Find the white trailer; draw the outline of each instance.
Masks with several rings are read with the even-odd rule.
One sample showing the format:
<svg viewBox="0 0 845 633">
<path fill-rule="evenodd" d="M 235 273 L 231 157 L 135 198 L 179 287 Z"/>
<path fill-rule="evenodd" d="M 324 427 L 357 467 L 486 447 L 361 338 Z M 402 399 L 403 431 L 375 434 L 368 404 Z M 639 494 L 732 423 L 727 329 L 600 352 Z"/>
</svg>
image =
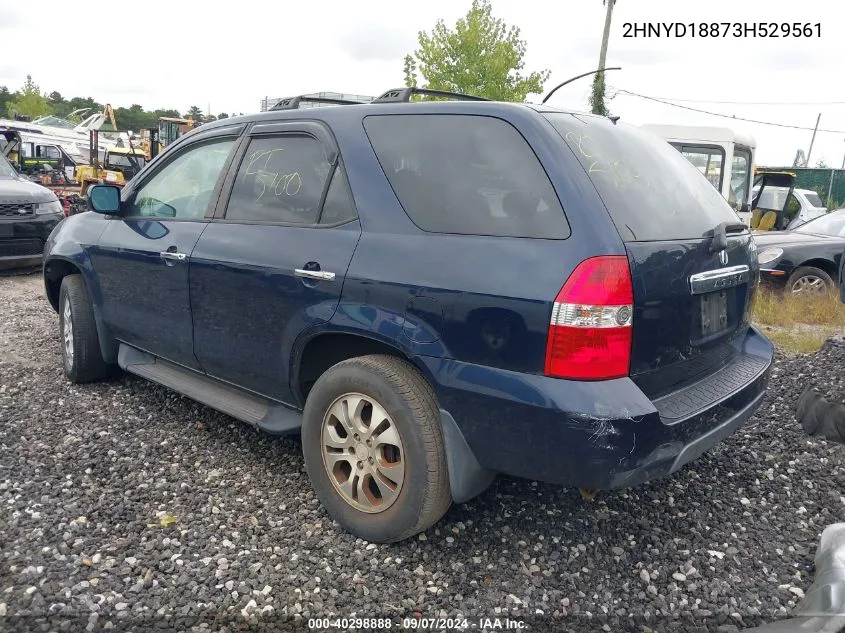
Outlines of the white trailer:
<svg viewBox="0 0 845 633">
<path fill-rule="evenodd" d="M 694 165 L 698 168 L 731 205 L 746 224 L 750 221 L 752 196 L 752 189 L 756 143 L 755 139 L 751 136 L 727 127 L 669 125 L 659 124 L 648 124 L 641 127 L 667 141 L 677 149 Z"/>
</svg>

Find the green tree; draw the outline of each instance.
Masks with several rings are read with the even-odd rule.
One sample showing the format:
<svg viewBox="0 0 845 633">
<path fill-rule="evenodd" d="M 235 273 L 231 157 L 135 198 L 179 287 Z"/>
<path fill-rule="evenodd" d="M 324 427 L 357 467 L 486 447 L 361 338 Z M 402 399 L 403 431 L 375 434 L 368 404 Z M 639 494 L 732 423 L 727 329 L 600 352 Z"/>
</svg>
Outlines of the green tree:
<svg viewBox="0 0 845 633">
<path fill-rule="evenodd" d="M 526 43 L 521 39 L 519 27 L 505 25 L 503 20 L 494 17 L 490 0 L 472 0 L 471 6 L 465 17 L 458 20 L 452 30 L 441 19 L 430 33 L 418 32 L 418 49 L 404 59 L 405 83 L 409 86 L 417 85 L 417 72 L 425 79 L 424 88 L 461 92 L 503 101 L 523 101 L 528 94 L 539 93 L 550 74 L 549 69 L 523 74 Z"/>
<path fill-rule="evenodd" d="M 218 120 L 225 119 L 229 118 L 229 115 L 226 113 L 219 113 L 217 117 Z"/>
<path fill-rule="evenodd" d="M 193 119 L 197 123 L 195 124 L 200 124 L 204 121 L 203 116 L 202 110 L 197 106 L 191 106 L 188 111 L 187 116 Z"/>
<path fill-rule="evenodd" d="M 13 99 L 7 106 L 7 110 L 10 116 L 14 116 L 16 114 L 34 118 L 50 114 L 51 110 L 50 105 L 46 97 L 42 95 L 37 84 L 33 81 L 31 75 L 27 75 L 26 81 L 20 90 L 15 94 Z"/>
<path fill-rule="evenodd" d="M 8 111 L 8 106 L 13 98 L 13 94 L 9 90 L 7 86 L 0 86 L 0 117 L 5 116 Z"/>
</svg>

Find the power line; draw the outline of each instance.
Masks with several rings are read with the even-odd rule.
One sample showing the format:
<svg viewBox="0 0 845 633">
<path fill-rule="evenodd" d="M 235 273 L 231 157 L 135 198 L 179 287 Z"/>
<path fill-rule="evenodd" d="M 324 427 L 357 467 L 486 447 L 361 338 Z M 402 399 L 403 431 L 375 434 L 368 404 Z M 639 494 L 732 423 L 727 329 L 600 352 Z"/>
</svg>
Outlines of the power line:
<svg viewBox="0 0 845 633">
<path fill-rule="evenodd" d="M 845 105 L 845 101 L 807 102 L 769 102 L 737 101 L 702 100 L 665 97 L 652 97 L 655 99 L 659 99 L 672 102 L 691 103 L 728 105 L 753 105 L 776 106 L 814 106 L 837 105 Z M 608 84 L 608 89 L 613 90 L 619 90 Z"/>
<path fill-rule="evenodd" d="M 621 89 L 616 91 L 616 95 L 620 94 L 624 94 L 656 102 L 666 105 L 708 115 L 721 117 L 739 121 L 790 129 L 806 131 L 814 131 L 812 127 L 799 126 L 774 122 L 770 122 L 747 118 L 721 113 L 714 112 L 675 103 L 662 99 L 648 96 Z M 822 132 L 838 134 L 845 134 L 845 130 L 838 130 L 818 129 L 818 132 Z"/>
</svg>

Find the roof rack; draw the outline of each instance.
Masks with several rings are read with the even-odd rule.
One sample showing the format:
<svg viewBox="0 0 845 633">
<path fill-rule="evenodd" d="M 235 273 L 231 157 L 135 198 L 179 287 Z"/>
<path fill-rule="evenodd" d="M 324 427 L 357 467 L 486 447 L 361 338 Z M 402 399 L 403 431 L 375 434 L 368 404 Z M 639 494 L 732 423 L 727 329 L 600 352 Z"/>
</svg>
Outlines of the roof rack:
<svg viewBox="0 0 845 633">
<path fill-rule="evenodd" d="M 298 109 L 301 103 L 321 103 L 339 105 L 363 105 L 365 102 L 342 99 L 307 95 L 297 95 L 299 96 L 290 97 L 279 100 L 269 111 L 274 111 Z"/>
<path fill-rule="evenodd" d="M 456 100 L 477 101 L 490 101 L 485 98 L 467 94 L 454 92 L 430 89 L 420 88 L 412 86 L 389 90 L 371 102 L 374 103 L 391 103 L 410 102 L 412 96 L 416 94 L 422 95 L 433 96 L 448 97 Z"/>
</svg>

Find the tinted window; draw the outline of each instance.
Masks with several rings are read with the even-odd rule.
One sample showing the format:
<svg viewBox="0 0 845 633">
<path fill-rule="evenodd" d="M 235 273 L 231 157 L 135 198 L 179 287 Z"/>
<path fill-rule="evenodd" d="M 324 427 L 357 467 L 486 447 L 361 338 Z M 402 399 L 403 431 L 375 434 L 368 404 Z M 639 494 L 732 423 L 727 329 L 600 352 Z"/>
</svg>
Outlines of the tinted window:
<svg viewBox="0 0 845 633">
<path fill-rule="evenodd" d="M 701 237 L 722 222 L 739 222 L 738 217 L 718 191 L 702 177 L 700 171 L 669 144 L 656 136 L 620 122 L 615 124 L 603 117 L 557 113 L 551 113 L 546 116 L 581 163 L 595 186 L 624 241 L 670 240 Z"/>
<path fill-rule="evenodd" d="M 274 137 L 260 137 L 252 139 L 239 168 L 226 213 L 226 219 L 235 220 L 277 222 L 299 224 L 313 224 L 317 222 L 319 207 L 331 169 L 322 144 L 310 136 L 286 135 Z"/>
<path fill-rule="evenodd" d="M 171 160 L 139 187 L 126 214 L 133 216 L 171 218 L 193 218 L 198 219 L 204 217 L 214 189 L 235 141 L 231 139 L 223 139 L 192 146 Z"/>
<path fill-rule="evenodd" d="M 339 164 L 335 170 L 327 193 L 322 212 L 320 216 L 320 224 L 336 224 L 354 219 L 356 214 L 350 195 L 344 170 Z"/>
<path fill-rule="evenodd" d="M 366 117 L 365 127 L 379 161 L 405 211 L 418 227 L 429 232 L 560 239 L 568 237 L 570 230 L 556 194 L 541 164 L 523 137 L 508 123 L 492 117 L 457 115 L 390 115 Z"/>
</svg>

